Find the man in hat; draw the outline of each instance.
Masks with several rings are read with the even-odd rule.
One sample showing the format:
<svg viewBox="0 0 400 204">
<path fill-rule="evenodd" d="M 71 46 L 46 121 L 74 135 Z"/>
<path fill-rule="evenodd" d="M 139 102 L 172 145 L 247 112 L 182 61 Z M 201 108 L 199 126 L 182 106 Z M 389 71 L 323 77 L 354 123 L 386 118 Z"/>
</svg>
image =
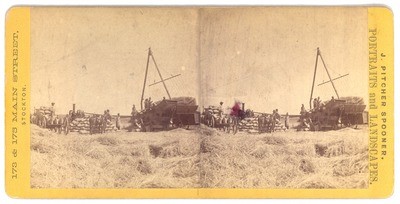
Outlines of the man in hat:
<svg viewBox="0 0 400 204">
<path fill-rule="evenodd" d="M 220 104 L 218 108 L 219 109 L 219 113 L 220 117 L 222 117 L 223 109 L 223 102 L 220 102 Z"/>
<path fill-rule="evenodd" d="M 305 107 L 304 104 L 302 104 L 300 114 L 300 119 L 303 119 L 305 114 L 307 113 L 305 112 L 307 112 Z"/>
<path fill-rule="evenodd" d="M 149 102 L 147 98 L 146 98 L 144 102 L 144 106 L 146 111 L 149 107 L 149 103 L 147 102 Z"/>
<path fill-rule="evenodd" d="M 136 109 L 135 105 L 132 106 L 131 117 L 131 122 L 134 123 L 137 117 L 138 113 L 138 111 Z"/>
<path fill-rule="evenodd" d="M 313 109 L 316 110 L 318 106 L 318 103 L 317 98 L 314 98 L 313 103 Z"/>
<path fill-rule="evenodd" d="M 106 112 L 106 116 L 105 119 L 109 122 L 110 122 L 112 118 L 109 110 L 107 108 Z"/>
<path fill-rule="evenodd" d="M 150 96 L 148 102 L 149 106 L 148 104 L 149 108 L 151 108 L 153 107 L 153 100 L 152 102 L 151 98 Z"/>
<path fill-rule="evenodd" d="M 278 111 L 278 109 L 275 110 L 275 116 L 274 114 L 275 117 L 274 118 L 277 123 L 279 123 L 281 117 Z"/>
<path fill-rule="evenodd" d="M 132 106 L 131 116 L 136 116 L 138 112 L 137 111 L 135 105 Z"/>
<path fill-rule="evenodd" d="M 51 112 L 51 117 L 54 117 L 55 115 L 55 106 L 54 108 L 55 104 L 53 101 L 51 104 L 50 110 Z"/>
<path fill-rule="evenodd" d="M 317 98 L 317 108 L 319 109 L 322 104 L 321 105 L 322 101 L 320 99 L 319 95 Z"/>
<path fill-rule="evenodd" d="M 287 111 L 285 118 L 285 125 L 286 129 L 289 129 L 289 115 Z"/>
<path fill-rule="evenodd" d="M 119 131 L 121 127 L 120 115 L 118 112 L 116 119 L 116 127 Z"/>
</svg>

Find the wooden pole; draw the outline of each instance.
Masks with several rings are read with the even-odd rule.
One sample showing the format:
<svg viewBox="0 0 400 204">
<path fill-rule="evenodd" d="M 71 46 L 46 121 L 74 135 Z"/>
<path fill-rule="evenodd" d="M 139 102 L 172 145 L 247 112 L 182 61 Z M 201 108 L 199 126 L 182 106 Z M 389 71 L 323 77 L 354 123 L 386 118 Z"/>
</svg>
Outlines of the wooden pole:
<svg viewBox="0 0 400 204">
<path fill-rule="evenodd" d="M 346 75 L 342 75 L 338 77 L 332 79 L 332 81 L 336 80 L 349 75 L 350 74 L 344 74 Z M 331 81 L 327 81 L 322 83 L 321 83 L 316 86 L 319 86 L 325 84 L 330 82 Z"/>
<path fill-rule="evenodd" d="M 153 61 L 158 73 L 161 80 L 163 84 L 169 98 L 170 100 L 171 98 L 171 97 L 165 83 L 164 79 L 163 79 L 158 67 L 153 55 L 150 53 Z"/>
<path fill-rule="evenodd" d="M 173 76 L 172 76 L 165 79 L 163 81 L 167 81 L 168 80 L 176 77 L 181 75 L 182 74 L 178 74 Z M 157 84 L 163 82 L 161 81 L 157 81 L 159 82 L 156 82 L 152 84 L 149 85 L 149 87 Z"/>
<path fill-rule="evenodd" d="M 326 71 L 328 75 L 330 81 L 332 85 L 338 99 L 339 99 L 339 96 L 334 84 L 333 80 L 332 80 L 328 70 L 323 59 L 321 53 L 320 56 Z"/>
<path fill-rule="evenodd" d="M 315 67 L 314 71 L 313 80 L 311 92 L 309 103 L 310 109 L 312 109 L 312 105 L 311 107 L 312 102 L 313 92 L 315 83 L 316 71 L 317 71 L 318 57 L 320 55 L 319 46 L 317 49 L 317 53 L 316 58 Z"/>
<path fill-rule="evenodd" d="M 141 112 L 143 109 L 143 105 L 144 93 L 146 85 L 148 71 L 149 63 L 151 52 L 151 48 L 149 48 L 148 52 L 148 56 L 147 61 L 145 75 L 144 82 L 141 98 L 141 104 L 140 102 L 141 108 Z"/>
</svg>

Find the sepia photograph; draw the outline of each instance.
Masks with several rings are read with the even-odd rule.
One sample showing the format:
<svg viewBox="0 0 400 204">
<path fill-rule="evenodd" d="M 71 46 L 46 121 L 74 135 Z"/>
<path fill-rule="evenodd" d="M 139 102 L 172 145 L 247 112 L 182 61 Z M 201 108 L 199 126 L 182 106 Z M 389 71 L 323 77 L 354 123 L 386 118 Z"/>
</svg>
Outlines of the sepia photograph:
<svg viewBox="0 0 400 204">
<path fill-rule="evenodd" d="M 368 70 L 367 7 L 32 7 L 30 11 L 31 94 L 30 137 L 30 187 L 36 189 L 128 188 L 135 189 L 160 188 L 318 189 L 366 189 L 369 185 L 368 152 Z"/>
</svg>

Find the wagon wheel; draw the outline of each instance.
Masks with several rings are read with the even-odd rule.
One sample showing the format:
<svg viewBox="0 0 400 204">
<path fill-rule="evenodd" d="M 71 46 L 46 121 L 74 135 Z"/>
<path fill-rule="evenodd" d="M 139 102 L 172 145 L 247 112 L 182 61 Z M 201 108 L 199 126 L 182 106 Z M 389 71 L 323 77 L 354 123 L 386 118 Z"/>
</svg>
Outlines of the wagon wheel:
<svg viewBox="0 0 400 204">
<path fill-rule="evenodd" d="M 47 123 L 46 118 L 43 118 L 42 121 L 42 128 L 46 128 L 47 127 Z"/>
<path fill-rule="evenodd" d="M 210 123 L 210 127 L 215 128 L 215 118 L 213 117 L 211 117 Z"/>
</svg>

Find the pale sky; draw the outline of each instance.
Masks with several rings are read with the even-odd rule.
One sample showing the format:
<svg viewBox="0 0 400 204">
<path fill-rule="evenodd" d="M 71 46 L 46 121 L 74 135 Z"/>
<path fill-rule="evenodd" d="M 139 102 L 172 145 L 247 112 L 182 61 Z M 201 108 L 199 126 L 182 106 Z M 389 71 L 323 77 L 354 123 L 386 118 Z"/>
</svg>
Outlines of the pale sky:
<svg viewBox="0 0 400 204">
<path fill-rule="evenodd" d="M 122 7 L 104 8 L 37 8 L 33 7 L 31 11 L 31 55 L 32 107 L 48 106 L 55 101 L 57 113 L 65 113 L 72 108 L 72 103 L 77 103 L 77 108 L 89 112 L 101 113 L 106 109 L 110 109 L 111 113 L 130 114 L 131 108 L 134 103 L 139 110 L 147 57 L 147 49 L 151 47 L 158 66 L 164 78 L 177 74 L 182 75 L 166 82 L 172 97 L 183 96 L 192 96 L 198 98 L 199 88 L 197 57 L 198 44 L 197 19 L 198 14 L 195 9 L 147 8 L 126 8 Z M 152 97 L 153 101 L 166 95 L 163 86 L 159 85 L 146 88 L 145 97 Z M 148 78 L 148 84 L 159 80 L 155 67 L 150 63 Z"/>
<path fill-rule="evenodd" d="M 269 112 L 277 107 L 282 112 L 297 114 L 302 103 L 308 106 L 315 62 L 316 48 L 320 47 L 323 56 L 332 77 L 349 73 L 350 75 L 334 82 L 340 96 L 368 96 L 367 81 L 367 8 L 230 8 L 226 9 L 216 8 L 126 8 L 122 7 L 104 8 L 76 8 L 32 8 L 31 13 L 31 73 L 32 107 L 46 106 L 55 101 L 57 113 L 66 113 L 76 102 L 77 108 L 90 112 L 101 112 L 105 109 L 110 109 L 111 113 L 129 114 L 133 103 L 139 108 L 147 57 L 147 48 L 151 47 L 164 79 L 177 73 L 182 75 L 166 82 L 172 97 L 177 96 L 193 96 L 203 105 L 218 105 L 219 101 L 224 101 L 226 105 L 230 105 L 237 99 L 245 102 L 246 106 L 257 111 Z M 146 96 L 156 100 L 166 96 L 163 86 L 146 87 Z M 329 83 L 315 88 L 315 96 L 319 96 L 323 99 L 328 99 L 335 94 Z M 148 78 L 148 84 L 159 80 L 154 65 L 150 63 Z M 319 62 L 316 84 L 328 79 L 321 62 Z"/>
<path fill-rule="evenodd" d="M 245 102 L 247 107 L 259 112 L 270 112 L 277 107 L 281 113 L 299 114 L 302 103 L 308 108 L 317 51 L 318 46 L 332 78 L 346 74 L 350 75 L 334 82 L 340 96 L 361 96 L 367 103 L 368 89 L 367 8 L 330 8 L 308 7 L 298 8 L 288 7 L 276 8 L 270 7 L 245 9 L 240 8 L 226 9 L 203 9 L 201 15 L 201 61 L 203 87 L 202 85 L 203 100 L 205 104 L 218 104 L 220 100 L 231 106 L 235 100 Z M 336 95 L 330 83 L 315 88 L 314 97 L 320 96 L 322 100 L 327 100 Z M 320 60 L 319 62 L 316 79 L 316 84 L 329 80 Z"/>
</svg>

